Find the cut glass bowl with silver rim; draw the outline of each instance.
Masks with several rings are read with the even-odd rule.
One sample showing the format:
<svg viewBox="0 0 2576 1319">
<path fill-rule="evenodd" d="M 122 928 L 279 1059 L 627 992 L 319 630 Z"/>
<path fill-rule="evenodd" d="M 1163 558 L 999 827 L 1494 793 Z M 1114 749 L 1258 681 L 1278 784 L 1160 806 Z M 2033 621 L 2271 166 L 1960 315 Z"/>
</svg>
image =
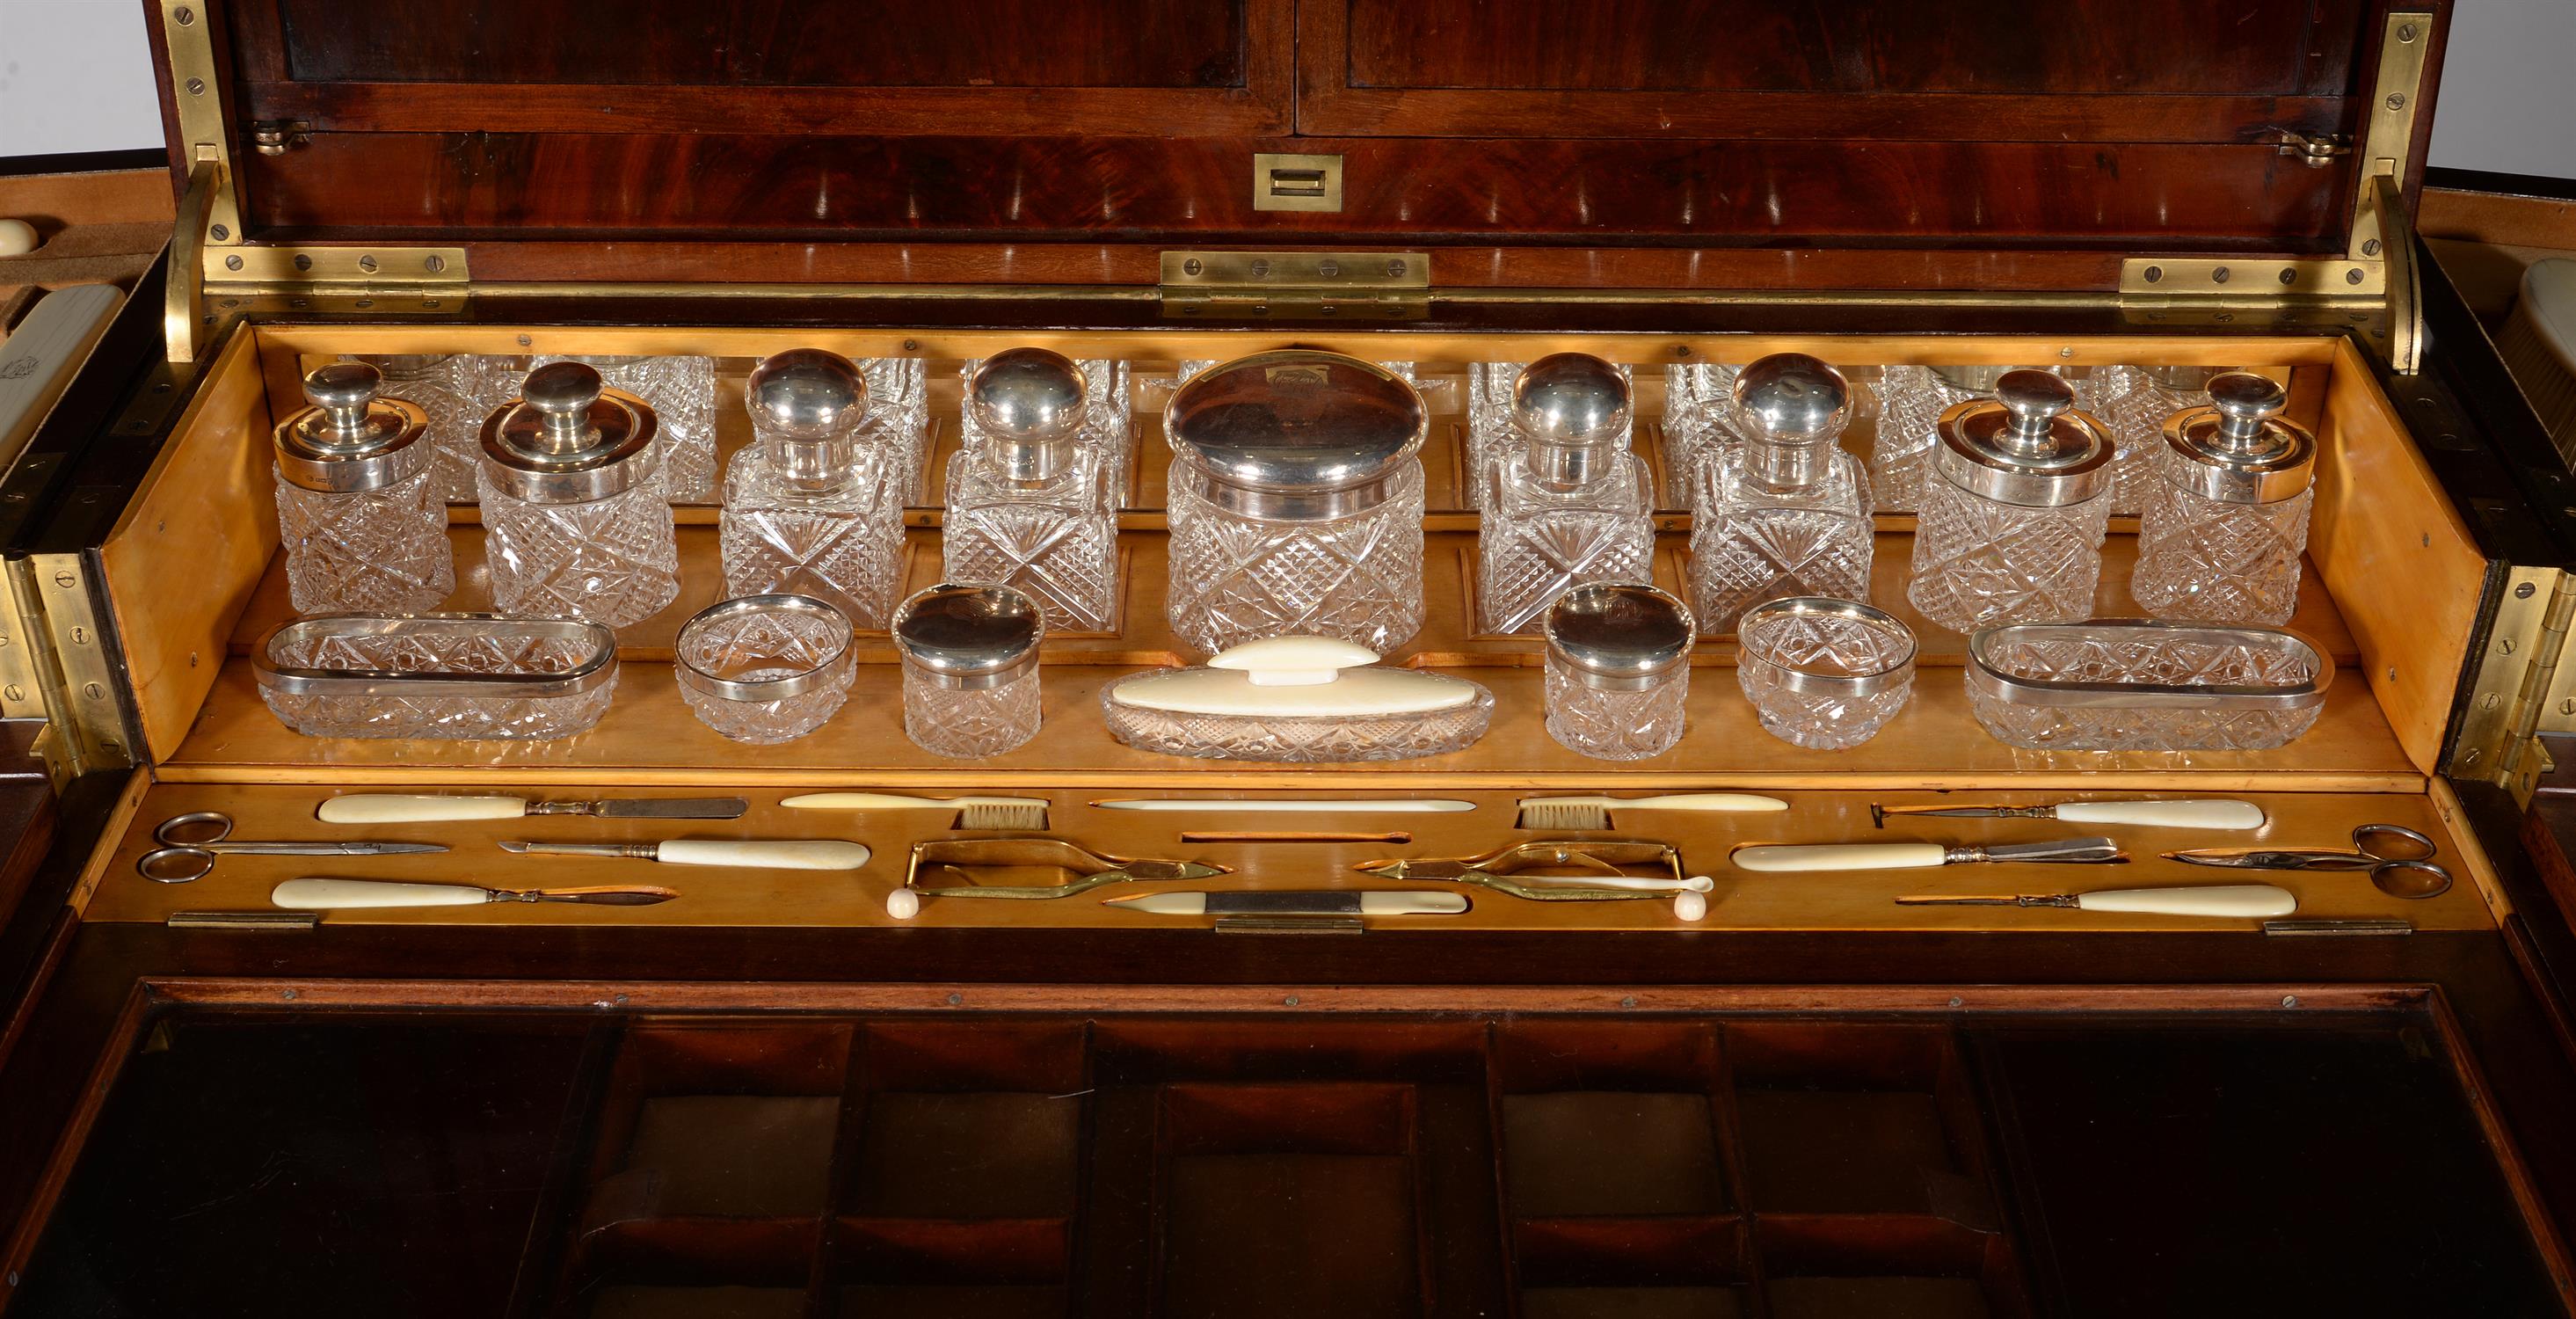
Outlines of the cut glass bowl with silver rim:
<svg viewBox="0 0 2576 1319">
<path fill-rule="evenodd" d="M 2081 623 L 2010 625 L 1983 630 L 1971 636 L 1964 681 L 1972 713 L 1991 735 L 2011 745 L 2036 749 L 2112 751 L 2241 751 L 2276 749 L 2308 731 L 2320 715 L 2335 671 L 2331 657 L 2306 636 L 2280 628 L 2196 624 L 2166 620 L 2099 619 Z"/>
<path fill-rule="evenodd" d="M 1827 750 L 1845 749 L 1869 740 L 1905 705 L 1913 686 L 1916 640 L 1910 629 L 1886 612 L 1858 602 L 1817 597 L 1795 597 L 1761 604 L 1745 612 L 1738 626 L 1738 680 L 1765 730 L 1794 745 Z"/>
<path fill-rule="evenodd" d="M 853 679 L 852 624 L 844 614 L 821 600 L 794 594 L 767 594 L 724 601 L 695 614 L 679 631 L 675 645 L 674 671 L 684 700 L 702 722 L 728 739 L 753 744 L 778 744 L 804 736 L 822 726 L 842 707 Z"/>
</svg>

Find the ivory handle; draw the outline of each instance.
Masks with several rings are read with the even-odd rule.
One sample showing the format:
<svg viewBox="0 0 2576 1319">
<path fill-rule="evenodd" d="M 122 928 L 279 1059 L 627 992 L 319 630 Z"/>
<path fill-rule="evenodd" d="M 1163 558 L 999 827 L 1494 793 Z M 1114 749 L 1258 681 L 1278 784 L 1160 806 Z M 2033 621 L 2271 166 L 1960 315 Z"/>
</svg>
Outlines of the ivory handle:
<svg viewBox="0 0 2576 1319">
<path fill-rule="evenodd" d="M 1464 894 L 1430 891 L 1368 891 L 1361 895 L 1360 907 L 1362 916 L 1434 915 L 1457 914 L 1468 911 L 1469 901 Z"/>
<path fill-rule="evenodd" d="M 840 810 L 914 810 L 959 809 L 974 805 L 1010 805 L 1026 803 L 1044 804 L 1042 799 L 1025 797 L 968 795 L 951 798 L 939 798 L 860 791 L 835 791 L 796 795 L 782 799 L 781 805 L 793 809 Z"/>
<path fill-rule="evenodd" d="M 1783 799 L 1751 794 L 1713 792 L 1648 796 L 1620 802 L 1613 808 L 1737 812 L 1774 812 L 1787 810 L 1787 804 Z"/>
<path fill-rule="evenodd" d="M 2077 906 L 2079 910 L 2124 913 L 2232 918 L 2264 918 L 2290 915 L 2296 911 L 2296 899 L 2289 891 L 2272 885 L 2213 885 L 2097 891 L 2078 895 Z"/>
<path fill-rule="evenodd" d="M 1819 845 L 1756 845 L 1734 851 L 1731 860 L 1740 869 L 1758 872 L 1805 872 L 1926 868 L 1943 866 L 1946 848 L 1939 843 L 1872 843 Z"/>
<path fill-rule="evenodd" d="M 669 864 L 809 870 L 854 870 L 867 863 L 872 851 L 864 844 L 832 839 L 788 840 L 681 839 L 665 841 L 657 845 L 656 860 Z"/>
<path fill-rule="evenodd" d="M 421 907 L 483 904 L 489 898 L 486 890 L 474 886 L 323 878 L 300 878 L 281 882 L 272 890 L 271 901 L 279 909 L 310 910 Z"/>
<path fill-rule="evenodd" d="M 2064 822 L 2226 830 L 2247 830 L 2261 828 L 2267 820 L 2262 808 L 2252 803 L 2239 800 L 2171 800 L 2153 801 L 2069 802 L 2056 807 L 2055 817 Z"/>
<path fill-rule="evenodd" d="M 527 802 L 516 797 L 382 794 L 353 794 L 326 798 L 319 806 L 316 817 L 328 823 L 359 824 L 512 819 L 525 816 Z"/>
</svg>

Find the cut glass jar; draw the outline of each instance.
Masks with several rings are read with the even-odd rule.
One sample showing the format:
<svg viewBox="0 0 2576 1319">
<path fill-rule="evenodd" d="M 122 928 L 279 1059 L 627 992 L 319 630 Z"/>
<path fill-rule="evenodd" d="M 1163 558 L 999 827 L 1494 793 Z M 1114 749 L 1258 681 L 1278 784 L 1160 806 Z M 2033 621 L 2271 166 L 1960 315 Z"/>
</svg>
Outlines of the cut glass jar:
<svg viewBox="0 0 2576 1319">
<path fill-rule="evenodd" d="M 2154 615 L 2175 619 L 2279 625 L 2295 613 L 2312 502 L 2316 443 L 2311 433 L 2279 417 L 2288 399 L 2280 383 L 2252 373 L 2227 373 L 2209 381 L 2210 405 L 2175 413 L 2163 426 L 2152 497 L 2141 519 L 2138 559 L 2131 583 L 2132 597 Z"/>
<path fill-rule="evenodd" d="M 292 606 L 300 613 L 352 611 L 411 613 L 435 609 L 454 589 L 454 568 L 443 500 L 434 485 L 434 448 L 426 439 L 427 415 L 416 403 L 379 397 L 379 370 L 363 362 L 340 362 L 319 367 L 305 379 L 306 406 L 273 431 L 276 503 Z"/>
<path fill-rule="evenodd" d="M 1817 596 L 1867 601 L 1875 541 L 1869 488 L 1858 461 L 1836 446 L 1852 403 L 1849 385 L 1836 369 L 1804 354 L 1774 354 L 1746 366 L 1736 379 L 1736 411 L 1748 437 L 1720 454 L 1707 476 L 1710 487 L 1695 500 L 1690 572 L 1699 625 L 1712 634 L 1731 632 L 1744 609 L 1771 599 Z"/>
<path fill-rule="evenodd" d="M 745 398 L 756 438 L 730 461 L 720 519 L 720 548 L 728 593 L 743 596 L 782 592 L 810 596 L 835 606 L 859 628 L 883 629 L 900 592 L 902 565 L 902 504 L 882 459 L 862 447 L 856 434 L 868 410 L 868 392 L 859 369 L 847 359 L 823 350 L 801 349 L 778 353 L 760 362 L 746 383 Z"/>
<path fill-rule="evenodd" d="M 1628 449 L 1631 408 L 1627 377 L 1609 363 L 1585 354 L 1565 353 L 1543 358 L 1520 373 L 1514 386 L 1512 409 L 1515 450 L 1491 469 L 1478 550 L 1476 617 L 1480 633 L 1507 634 L 1536 631 L 1541 615 L 1565 591 L 1588 582 L 1650 577 L 1654 543 L 1649 482 L 1643 463 Z"/>
<path fill-rule="evenodd" d="M 1992 736 L 2014 746 L 2051 750 L 2188 752 L 2270 750 L 2305 734 L 2320 715 L 2336 670 L 2328 653 L 2302 634 L 2274 628 L 2232 627 L 2157 620 L 2104 619 L 2070 624 L 2022 624 L 1983 630 L 1970 639 L 1964 682 L 1973 715 Z"/>
<path fill-rule="evenodd" d="M 1530 365 L 1519 363 L 1479 363 L 1468 366 L 1464 454 L 1460 466 L 1461 494 L 1468 508 L 1487 509 L 1496 474 L 1521 456 L 1525 443 L 1521 426 L 1524 404 L 1518 400 L 1518 388 Z M 1633 452 L 1633 406 L 1622 411 L 1616 443 L 1622 451 Z M 1633 398 L 1633 368 L 1623 365 L 1612 367 L 1620 378 L 1623 397 Z"/>
<path fill-rule="evenodd" d="M 1829 750 L 1845 749 L 1869 740 L 1905 705 L 1913 685 L 1916 641 L 1910 629 L 1882 610 L 1854 601 L 1804 597 L 1767 602 L 1746 612 L 1739 625 L 1738 681 L 1765 731 L 1797 746 Z"/>
<path fill-rule="evenodd" d="M 1071 360 L 1045 349 L 1013 349 L 984 360 L 968 380 L 963 410 L 972 440 L 950 460 L 942 538 L 945 577 L 954 582 L 1009 585 L 1037 599 L 1050 630 L 1107 632 L 1115 620 L 1118 586 L 1116 520 L 1100 447 L 1084 442 L 1090 419 L 1089 375 Z"/>
<path fill-rule="evenodd" d="M 1694 630 L 1692 615 L 1679 599 L 1644 582 L 1611 582 L 1580 586 L 1561 595 L 1545 614 L 1544 686 L 1547 730 L 1558 743 L 1589 757 L 1623 761 L 1652 757 L 1672 748 L 1684 733 Z"/>
<path fill-rule="evenodd" d="M 656 414 L 657 451 L 666 500 L 680 503 L 706 503 L 716 496 L 715 360 L 711 357 L 684 355 L 660 356 L 538 356 L 533 359 L 534 368 L 560 362 L 579 362 L 597 370 L 606 386 L 639 399 Z"/>
<path fill-rule="evenodd" d="M 252 653 L 253 676 L 264 701 L 285 725 L 306 737 L 455 739 L 560 739 L 594 727 L 611 703 L 618 673 L 615 633 L 603 625 L 575 620 L 518 618 L 482 613 L 403 616 L 352 613 L 317 616 L 284 624 L 263 637 Z"/>
<path fill-rule="evenodd" d="M 1031 740 L 1041 724 L 1039 648 L 1046 633 L 1041 611 L 1035 600 L 1011 587 L 941 583 L 907 598 L 896 610 L 890 630 L 903 664 L 903 718 L 908 737 L 925 751 L 952 758 L 971 759 L 1000 755 Z"/>
<path fill-rule="evenodd" d="M 511 614 L 587 618 L 616 628 L 657 614 L 677 596 L 679 581 L 674 525 L 655 454 L 656 415 L 637 398 L 604 389 L 597 371 L 577 362 L 559 362 L 530 372 L 520 398 L 496 411 L 485 423 L 478 473 L 491 586 L 496 603 Z"/>
<path fill-rule="evenodd" d="M 728 739 L 751 744 L 778 744 L 805 736 L 825 724 L 843 705 L 854 674 L 851 620 L 826 602 L 802 595 L 766 594 L 723 601 L 693 616 L 680 630 L 674 644 L 674 673 L 685 702 L 703 723 Z"/>
<path fill-rule="evenodd" d="M 2012 371 L 1998 380 L 1996 399 L 1963 402 L 1942 415 L 1935 479 L 1925 485 L 1913 547 L 1909 600 L 1932 623 L 1964 633 L 1999 623 L 2090 618 L 2109 516 L 2111 441 L 2096 419 L 2074 409 L 2075 393 L 2067 381 L 2044 371 Z"/>
</svg>

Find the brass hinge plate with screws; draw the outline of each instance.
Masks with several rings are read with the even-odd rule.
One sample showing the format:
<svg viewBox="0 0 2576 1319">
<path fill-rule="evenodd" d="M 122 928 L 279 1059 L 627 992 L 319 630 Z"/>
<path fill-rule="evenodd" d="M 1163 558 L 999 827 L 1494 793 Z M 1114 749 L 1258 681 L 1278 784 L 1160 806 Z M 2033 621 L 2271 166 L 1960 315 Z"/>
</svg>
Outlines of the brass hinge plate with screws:
<svg viewBox="0 0 2576 1319">
<path fill-rule="evenodd" d="M 1430 295 L 1430 257 L 1424 252 L 1166 251 L 1161 256 L 1161 297 L 1166 316 L 1235 316 L 1377 320 L 1417 318 L 1427 315 Z"/>
</svg>

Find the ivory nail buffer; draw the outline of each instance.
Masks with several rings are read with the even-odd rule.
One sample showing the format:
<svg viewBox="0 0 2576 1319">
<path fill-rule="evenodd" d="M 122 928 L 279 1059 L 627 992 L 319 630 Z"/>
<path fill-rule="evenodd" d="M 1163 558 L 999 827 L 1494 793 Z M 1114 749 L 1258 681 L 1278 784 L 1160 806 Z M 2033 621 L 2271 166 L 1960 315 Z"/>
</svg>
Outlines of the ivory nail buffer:
<svg viewBox="0 0 2576 1319">
<path fill-rule="evenodd" d="M 2220 830 L 2259 830 L 2266 822 L 2265 812 L 2252 802 L 2223 799 L 2150 799 L 2146 800 L 2083 801 L 2025 806 L 1870 806 L 1874 825 L 1884 827 L 1888 817 L 1907 816 L 1945 818 L 2016 818 L 2051 819 L 2069 823 Z"/>
<path fill-rule="evenodd" d="M 1162 892 L 1105 900 L 1104 905 L 1155 915 L 1196 916 L 1262 915 L 1267 916 L 1384 916 L 1461 914 L 1469 909 L 1469 899 L 1463 894 L 1429 891 L 1389 890 L 1312 890 L 1306 891 Z"/>
<path fill-rule="evenodd" d="M 2107 837 L 2087 837 L 2041 842 L 1952 847 L 1937 843 L 1884 843 L 1804 845 L 1754 845 L 1737 848 L 1730 858 L 1739 869 L 1758 872 L 1785 873 L 1923 868 L 1993 862 L 2108 864 L 2126 860 L 2114 842 Z"/>
<path fill-rule="evenodd" d="M 508 852 L 533 855 L 562 855 L 641 859 L 683 865 L 805 870 L 854 870 L 867 863 L 872 851 L 862 843 L 825 839 L 785 840 L 678 839 L 652 843 L 569 843 L 506 841 L 498 845 Z"/>
<path fill-rule="evenodd" d="M 2213 885 L 2113 890 L 2047 895 L 1967 896 L 1905 896 L 1894 899 L 1899 905 L 1951 905 L 2049 907 L 2099 912 L 2250 919 L 2286 916 L 2296 911 L 2295 895 L 2275 885 Z"/>
<path fill-rule="evenodd" d="M 735 819 L 746 813 L 749 804 L 742 798 L 627 798 L 548 802 L 508 796 L 458 795 L 354 794 L 325 798 L 316 813 L 323 822 L 353 824 L 488 820 L 553 815 L 648 819 Z"/>
<path fill-rule="evenodd" d="M 317 878 L 301 878 L 281 882 L 272 890 L 271 903 L 284 910 L 377 909 L 472 905 L 497 902 L 550 902 L 627 906 L 654 905 L 680 896 L 676 890 L 649 886 L 597 887 L 523 890 L 498 890 L 466 885 Z"/>
</svg>

